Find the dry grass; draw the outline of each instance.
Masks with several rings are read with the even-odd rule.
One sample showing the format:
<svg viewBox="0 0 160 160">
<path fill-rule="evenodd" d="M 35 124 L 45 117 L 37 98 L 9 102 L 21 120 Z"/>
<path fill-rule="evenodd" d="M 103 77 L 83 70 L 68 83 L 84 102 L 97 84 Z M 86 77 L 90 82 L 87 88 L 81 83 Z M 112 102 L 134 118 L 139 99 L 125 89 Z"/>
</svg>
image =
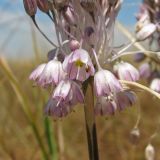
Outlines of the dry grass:
<svg viewBox="0 0 160 160">
<path fill-rule="evenodd" d="M 130 132 L 136 122 L 137 116 L 137 107 L 128 108 L 125 112 L 118 113 L 114 116 L 106 118 L 98 117 L 97 120 L 97 125 L 99 148 L 101 160 L 111 159 L 109 160 L 144 160 L 144 149 L 148 142 L 148 138 L 153 134 L 157 127 L 160 113 L 160 102 L 156 99 L 148 95 L 144 92 L 140 92 L 138 93 L 141 103 L 141 113 L 142 115 L 140 123 L 140 129 L 141 135 L 137 145 L 133 145 L 130 140 Z M 21 160 L 37 160 L 41 159 L 40 148 L 29 125 L 19 102 L 11 86 L 0 68 L 0 159 L 6 160 L 10 159 Z M 63 132 L 65 148 L 63 156 L 65 160 L 87 160 L 88 158 L 86 136 L 83 110 L 83 106 L 77 106 L 74 113 L 70 114 L 67 118 L 62 120 L 59 122 L 52 120 L 52 125 L 55 130 L 56 139 L 58 139 L 57 125 L 61 124 L 63 127 Z M 44 122 L 43 107 L 48 95 L 48 91 L 36 87 L 32 87 L 32 83 L 28 80 L 28 76 L 36 64 L 32 62 L 10 62 L 10 66 L 14 74 L 17 78 L 20 86 L 32 105 L 30 107 L 34 116 L 34 120 L 40 134 L 42 140 L 47 148 L 47 142 L 44 129 Z M 153 141 L 156 151 L 156 160 L 160 159 L 160 138 L 158 135 Z"/>
</svg>

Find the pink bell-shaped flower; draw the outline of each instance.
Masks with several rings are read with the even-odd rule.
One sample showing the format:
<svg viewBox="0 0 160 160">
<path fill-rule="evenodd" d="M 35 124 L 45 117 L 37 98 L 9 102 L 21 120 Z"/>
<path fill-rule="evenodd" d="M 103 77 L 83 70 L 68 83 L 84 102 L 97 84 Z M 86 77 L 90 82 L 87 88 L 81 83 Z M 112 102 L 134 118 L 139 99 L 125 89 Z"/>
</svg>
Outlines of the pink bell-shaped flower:
<svg viewBox="0 0 160 160">
<path fill-rule="evenodd" d="M 108 97 L 107 97 L 101 96 L 103 97 L 98 97 L 97 100 L 97 102 L 95 106 L 95 114 L 98 115 L 102 115 L 100 116 L 107 115 L 113 115 L 115 112 L 117 108 L 116 102 L 112 100 L 109 100 Z"/>
<path fill-rule="evenodd" d="M 45 114 L 51 116 L 58 118 L 64 117 L 68 115 L 73 109 L 74 106 L 78 103 L 83 103 L 84 101 L 84 97 L 83 92 L 82 92 L 80 87 L 76 82 L 69 80 L 62 80 L 55 89 L 52 96 L 49 100 L 45 108 Z"/>
<path fill-rule="evenodd" d="M 83 103 L 84 100 L 84 96 L 82 91 L 80 87 L 76 82 L 69 80 L 62 80 L 55 89 L 53 93 L 52 98 L 57 100 L 59 104 L 60 103 L 63 102 L 64 104 L 75 105 L 78 103 Z"/>
<path fill-rule="evenodd" d="M 101 69 L 102 70 L 97 71 L 94 77 L 94 88 L 96 96 L 107 96 L 111 94 L 112 93 L 116 93 L 121 91 L 122 89 L 122 87 L 119 81 L 118 80 L 110 71 Z"/>
<path fill-rule="evenodd" d="M 74 106 L 67 104 L 62 103 L 64 102 L 58 103 L 59 102 L 55 99 L 52 99 L 51 97 L 47 103 L 44 111 L 46 115 L 55 117 L 56 118 L 60 118 L 65 117 L 72 111 L 73 107 Z"/>
<path fill-rule="evenodd" d="M 95 70 L 89 55 L 88 52 L 83 49 L 78 49 L 76 50 L 66 57 L 63 63 L 63 67 L 65 71 L 66 72 L 67 72 L 70 79 L 74 80 L 78 80 L 82 82 L 89 78 L 89 76 L 95 75 L 94 74 Z"/>
<path fill-rule="evenodd" d="M 125 91 L 117 93 L 116 98 L 117 109 L 121 110 L 120 111 L 125 109 L 126 107 L 133 106 L 136 102 L 136 98 L 137 98 L 135 93 L 130 91 Z"/>
<path fill-rule="evenodd" d="M 37 82 L 37 80 L 38 80 L 46 65 L 46 63 L 42 63 L 44 64 L 40 64 L 35 70 L 32 70 L 34 71 L 30 74 L 29 79 Z"/>
<path fill-rule="evenodd" d="M 135 81 L 139 80 L 140 75 L 139 74 L 138 70 L 133 66 L 130 64 L 126 62 L 121 62 L 119 63 L 114 66 L 114 70 L 117 75 L 119 79 L 124 80 L 131 81 Z"/>
<path fill-rule="evenodd" d="M 62 67 L 62 63 L 55 58 L 54 59 L 48 62 L 45 67 L 43 71 L 40 76 L 39 81 L 38 79 L 38 84 L 43 87 L 45 87 L 49 85 L 56 85 L 62 80 L 65 78 L 66 74 L 63 69 Z"/>
</svg>

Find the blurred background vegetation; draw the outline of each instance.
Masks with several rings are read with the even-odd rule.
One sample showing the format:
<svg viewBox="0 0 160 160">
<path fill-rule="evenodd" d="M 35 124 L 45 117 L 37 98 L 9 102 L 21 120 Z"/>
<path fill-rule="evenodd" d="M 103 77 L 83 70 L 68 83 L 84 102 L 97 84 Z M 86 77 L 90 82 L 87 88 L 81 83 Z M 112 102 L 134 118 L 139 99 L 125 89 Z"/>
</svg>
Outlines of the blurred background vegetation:
<svg viewBox="0 0 160 160">
<path fill-rule="evenodd" d="M 54 160 L 58 159 L 65 160 L 87 160 L 88 158 L 87 143 L 83 110 L 83 106 L 79 106 L 75 108 L 75 111 L 66 118 L 61 120 L 56 120 L 44 116 L 43 109 L 49 95 L 49 91 L 36 87 L 28 79 L 30 72 L 41 62 L 46 60 L 46 53 L 52 48 L 47 43 L 35 29 L 22 9 L 22 2 L 10 0 L 0 1 L 0 32 L 1 36 L 0 41 L 0 160 L 31 160 L 50 159 Z M 140 102 L 134 106 L 122 112 L 110 117 L 97 117 L 98 139 L 100 155 L 100 159 L 104 160 L 108 159 L 113 160 L 145 160 L 144 153 L 145 148 L 149 141 L 150 136 L 156 131 L 159 124 L 160 105 L 160 101 L 144 92 L 138 90 L 137 92 Z M 133 31 L 134 20 L 133 19 L 135 11 L 136 11 L 139 4 L 133 5 L 130 0 L 126 0 L 123 7 L 125 10 L 120 13 L 119 20 L 125 23 L 126 27 Z M 135 144 L 131 139 L 130 133 L 136 123 L 138 116 L 138 108 L 140 104 L 141 108 L 141 116 L 139 128 L 140 132 L 139 140 Z M 158 160 L 160 156 L 160 138 L 159 135 L 152 141 L 156 151 L 156 159 Z M 40 19 L 39 20 L 44 30 L 48 27 L 45 23 L 49 23 L 44 20 L 43 15 L 39 15 Z M 128 8 L 132 8 L 128 15 L 132 15 L 132 20 L 126 19 L 123 17 Z M 123 35 L 119 40 L 116 36 L 122 33 L 116 33 L 115 41 L 120 44 L 121 39 L 126 40 Z M 54 39 L 54 33 L 52 30 L 52 25 L 50 25 L 52 35 L 47 29 L 47 33 Z M 15 15 L 11 13 L 16 13 Z"/>
</svg>

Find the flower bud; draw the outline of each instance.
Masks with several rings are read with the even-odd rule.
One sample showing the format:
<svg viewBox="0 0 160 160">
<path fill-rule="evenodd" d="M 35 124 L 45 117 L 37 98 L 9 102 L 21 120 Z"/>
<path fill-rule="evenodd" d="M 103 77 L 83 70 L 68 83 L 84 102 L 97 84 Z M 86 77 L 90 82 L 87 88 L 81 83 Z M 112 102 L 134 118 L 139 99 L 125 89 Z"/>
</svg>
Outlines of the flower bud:
<svg viewBox="0 0 160 160">
<path fill-rule="evenodd" d="M 152 35 L 156 30 L 156 25 L 152 23 L 146 25 L 141 29 L 139 29 L 141 30 L 136 33 L 137 40 L 142 41 L 146 39 Z"/>
<path fill-rule="evenodd" d="M 49 11 L 49 5 L 48 0 L 37 0 L 37 5 L 39 9 L 43 12 L 48 13 Z"/>
<path fill-rule="evenodd" d="M 63 14 L 64 18 L 68 23 L 69 24 L 75 26 L 76 25 L 75 16 L 73 10 L 74 9 L 69 6 L 65 7 L 63 10 Z"/>
<path fill-rule="evenodd" d="M 158 78 L 154 78 L 156 79 L 153 79 L 150 85 L 150 88 L 155 91 L 159 93 L 160 93 L 160 79 Z"/>
<path fill-rule="evenodd" d="M 136 53 L 134 57 L 134 59 L 136 62 L 140 62 L 144 60 L 146 57 L 144 53 L 138 52 L 140 53 Z"/>
<path fill-rule="evenodd" d="M 94 46 L 95 43 L 97 38 L 94 30 L 93 27 L 89 26 L 85 28 L 84 33 L 84 37 L 87 42 L 90 46 Z"/>
<path fill-rule="evenodd" d="M 147 63 L 142 64 L 139 68 L 139 72 L 141 77 L 144 78 L 149 78 L 151 75 L 151 68 L 149 64 Z"/>
<path fill-rule="evenodd" d="M 130 139 L 132 143 L 133 144 L 137 144 L 139 140 L 140 136 L 140 132 L 138 128 L 133 128 L 130 133 Z"/>
<path fill-rule="evenodd" d="M 76 40 L 71 40 L 69 44 L 69 46 L 71 50 L 72 51 L 73 51 L 80 48 L 80 43 Z"/>
<path fill-rule="evenodd" d="M 155 160 L 155 152 L 154 147 L 150 144 L 149 143 L 145 149 L 145 156 L 146 160 Z"/>
<path fill-rule="evenodd" d="M 34 16 L 36 14 L 37 10 L 37 4 L 36 0 L 23 0 L 24 7 L 26 12 L 29 16 Z"/>
</svg>

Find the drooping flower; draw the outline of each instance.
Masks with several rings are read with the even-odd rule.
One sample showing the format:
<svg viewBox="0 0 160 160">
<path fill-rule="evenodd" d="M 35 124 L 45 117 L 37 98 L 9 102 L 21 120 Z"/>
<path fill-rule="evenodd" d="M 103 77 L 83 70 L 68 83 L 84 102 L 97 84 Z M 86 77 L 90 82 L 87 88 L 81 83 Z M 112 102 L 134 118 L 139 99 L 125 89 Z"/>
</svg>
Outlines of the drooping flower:
<svg viewBox="0 0 160 160">
<path fill-rule="evenodd" d="M 62 80 L 55 89 L 45 108 L 45 114 L 51 116 L 58 118 L 64 117 L 68 115 L 73 110 L 74 106 L 78 103 L 83 103 L 84 101 L 84 96 L 82 91 L 81 90 L 80 86 L 75 82 L 71 80 Z"/>
<path fill-rule="evenodd" d="M 33 80 L 37 82 L 37 80 L 38 80 L 46 65 L 46 63 L 44 63 L 40 65 L 34 70 L 33 71 L 30 75 L 29 78 L 31 80 Z"/>
<path fill-rule="evenodd" d="M 114 70 L 117 75 L 119 79 L 124 80 L 131 81 L 135 81 L 139 80 L 140 75 L 139 74 L 138 70 L 132 65 L 126 62 L 121 62 L 119 63 L 114 66 Z"/>
<path fill-rule="evenodd" d="M 55 58 L 55 59 L 52 60 L 47 63 L 44 69 L 39 78 L 38 83 L 40 86 L 45 87 L 49 85 L 56 85 L 62 80 L 65 78 L 66 74 L 63 69 L 62 67 L 62 63 Z"/>
<path fill-rule="evenodd" d="M 117 107 L 120 111 L 125 109 L 127 107 L 134 105 L 136 101 L 136 96 L 134 92 L 128 91 L 122 91 L 124 92 L 120 92 L 116 94 L 116 99 Z"/>
<path fill-rule="evenodd" d="M 114 94 L 110 94 L 110 96 L 103 96 L 97 97 L 97 101 L 95 107 L 95 114 L 98 115 L 110 115 L 115 113 L 117 109 L 120 111 L 124 110 L 127 107 L 134 105 L 136 101 L 136 97 L 137 98 L 134 92 L 130 91 L 122 91 Z"/>
<path fill-rule="evenodd" d="M 103 97 L 98 97 L 97 100 L 95 107 L 95 114 L 98 115 L 104 116 L 105 115 L 113 115 L 115 112 L 117 108 L 116 102 L 114 100 L 110 100 L 109 97 L 107 97 L 101 96 Z"/>
<path fill-rule="evenodd" d="M 149 64 L 147 63 L 143 63 L 139 68 L 139 72 L 141 77 L 144 78 L 149 78 L 151 74 L 151 68 Z"/>
<path fill-rule="evenodd" d="M 44 111 L 46 115 L 55 117 L 56 118 L 61 118 L 67 116 L 70 112 L 71 114 L 72 108 L 73 110 L 73 105 L 66 104 L 62 103 L 64 102 L 58 103 L 59 102 L 55 99 L 50 98 L 47 103 L 45 107 L 45 110 Z"/>
<path fill-rule="evenodd" d="M 158 78 L 154 78 L 156 79 L 153 79 L 150 85 L 150 88 L 155 91 L 159 93 L 160 93 L 160 79 Z"/>
<path fill-rule="evenodd" d="M 116 93 L 121 91 L 122 89 L 122 87 L 119 81 L 118 80 L 110 71 L 101 69 L 102 70 L 97 71 L 94 77 L 94 88 L 96 96 L 107 96 L 111 94 L 112 93 Z"/>
<path fill-rule="evenodd" d="M 78 49 L 76 50 L 66 57 L 63 63 L 63 67 L 66 73 L 68 73 L 69 78 L 73 80 L 78 80 L 82 82 L 89 78 L 89 76 L 95 75 L 94 74 L 95 70 L 89 55 L 88 52 L 83 49 Z"/>
<path fill-rule="evenodd" d="M 76 105 L 78 103 L 83 103 L 84 99 L 84 96 L 82 91 L 79 85 L 75 82 L 71 80 L 62 80 L 55 89 L 53 93 L 52 98 L 57 100 L 59 105 L 59 103 L 62 104 L 60 103 L 71 105 Z"/>
</svg>

